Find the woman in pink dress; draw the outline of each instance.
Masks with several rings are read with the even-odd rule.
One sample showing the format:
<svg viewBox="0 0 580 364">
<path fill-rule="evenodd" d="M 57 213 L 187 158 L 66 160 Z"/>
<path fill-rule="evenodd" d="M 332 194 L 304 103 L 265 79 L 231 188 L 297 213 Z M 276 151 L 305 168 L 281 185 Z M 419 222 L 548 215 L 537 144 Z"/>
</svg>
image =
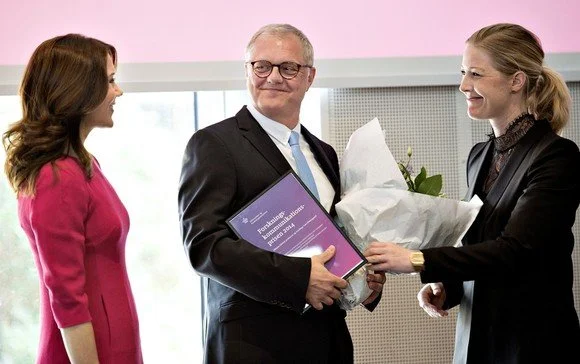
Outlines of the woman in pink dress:
<svg viewBox="0 0 580 364">
<path fill-rule="evenodd" d="M 40 280 L 41 329 L 37 363 L 120 363 L 125 364 L 142 363 L 137 315 L 125 263 L 125 246 L 129 225 L 129 216 L 123 204 L 103 174 L 97 161 L 84 147 L 84 141 L 94 127 L 112 127 L 113 104 L 122 91 L 114 80 L 117 57 L 115 48 L 101 41 L 76 34 L 69 34 L 47 40 L 36 49 L 27 66 L 21 86 L 22 119 L 11 126 L 2 138 L 7 154 L 5 170 L 11 185 L 17 193 L 20 223 L 30 242 Z"/>
</svg>

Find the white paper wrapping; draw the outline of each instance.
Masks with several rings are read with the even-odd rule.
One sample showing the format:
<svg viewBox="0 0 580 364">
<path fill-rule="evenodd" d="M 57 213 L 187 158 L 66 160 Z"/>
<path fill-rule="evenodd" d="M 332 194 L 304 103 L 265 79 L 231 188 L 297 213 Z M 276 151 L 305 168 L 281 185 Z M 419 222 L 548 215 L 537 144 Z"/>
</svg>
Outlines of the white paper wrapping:
<svg viewBox="0 0 580 364">
<path fill-rule="evenodd" d="M 366 279 L 368 272 L 367 267 L 362 267 L 351 275 L 348 279 L 349 286 L 346 288 L 341 290 L 342 294 L 338 302 L 340 307 L 345 310 L 351 310 L 371 295 L 372 291 L 369 287 Z"/>
<path fill-rule="evenodd" d="M 347 234 L 361 252 L 373 241 L 395 242 L 414 250 L 434 247 L 458 245 L 477 215 L 482 205 L 481 200 L 476 196 L 468 202 L 410 192 L 395 160 L 385 142 L 384 135 L 377 118 L 352 133 L 340 163 L 340 172 L 343 195 L 340 202 L 336 206 L 337 215 Z M 370 289 L 363 290 L 359 287 L 366 282 L 366 275 L 356 274 L 349 278 L 350 287 L 344 290 L 340 305 L 349 310 L 370 296 Z"/>
<path fill-rule="evenodd" d="M 459 201 L 388 188 L 368 188 L 353 193 L 345 198 L 336 206 L 338 216 L 350 238 L 362 252 L 369 242 L 375 241 L 394 242 L 414 250 L 444 246 L 457 245 L 475 218 L 481 205 L 481 201 L 477 196 L 469 202 Z"/>
</svg>

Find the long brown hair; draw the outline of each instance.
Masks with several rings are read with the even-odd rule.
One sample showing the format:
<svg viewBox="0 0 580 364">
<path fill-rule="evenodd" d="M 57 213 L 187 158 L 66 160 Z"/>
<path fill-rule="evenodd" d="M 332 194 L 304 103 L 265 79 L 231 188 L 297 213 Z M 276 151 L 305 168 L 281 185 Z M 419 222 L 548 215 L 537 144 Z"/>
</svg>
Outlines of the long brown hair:
<svg viewBox="0 0 580 364">
<path fill-rule="evenodd" d="M 13 124 L 3 135 L 2 141 L 6 152 L 5 172 L 13 189 L 27 195 L 34 195 L 37 175 L 44 164 L 53 162 L 72 151 L 76 154 L 88 178 L 92 177 L 92 165 L 91 156 L 84 147 L 80 135 L 80 123 L 83 117 L 100 105 L 105 98 L 108 90 L 107 55 L 110 55 L 116 65 L 117 54 L 114 47 L 99 40 L 78 34 L 69 34 L 48 39 L 38 46 L 31 57 L 25 70 L 20 89 L 22 109 L 22 119 Z"/>
<path fill-rule="evenodd" d="M 547 119 L 555 132 L 559 133 L 569 120 L 571 100 L 570 92 L 563 78 L 555 71 L 544 65 L 544 53 L 539 38 L 534 34 L 520 25 L 505 23 L 501 23 L 485 27 L 477 31 L 468 39 L 467 43 L 482 49 L 490 55 L 497 70 L 508 76 L 512 75 L 519 71 L 525 73 L 527 77 L 525 91 L 526 105 L 530 113 L 534 115 L 536 119 Z"/>
</svg>

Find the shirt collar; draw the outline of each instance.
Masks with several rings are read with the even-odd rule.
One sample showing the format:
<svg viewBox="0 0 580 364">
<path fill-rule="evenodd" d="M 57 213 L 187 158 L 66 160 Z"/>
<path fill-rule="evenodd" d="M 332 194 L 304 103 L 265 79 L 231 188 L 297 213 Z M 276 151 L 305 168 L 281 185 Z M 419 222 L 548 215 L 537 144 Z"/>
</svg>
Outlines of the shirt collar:
<svg viewBox="0 0 580 364">
<path fill-rule="evenodd" d="M 296 131 L 300 136 L 301 132 L 301 125 L 299 121 L 295 128 L 291 130 L 284 125 L 274 120 L 267 117 L 262 114 L 251 104 L 247 105 L 247 109 L 260 125 L 267 133 L 271 137 L 275 139 L 279 142 L 283 144 L 287 144 L 292 131 Z"/>
</svg>

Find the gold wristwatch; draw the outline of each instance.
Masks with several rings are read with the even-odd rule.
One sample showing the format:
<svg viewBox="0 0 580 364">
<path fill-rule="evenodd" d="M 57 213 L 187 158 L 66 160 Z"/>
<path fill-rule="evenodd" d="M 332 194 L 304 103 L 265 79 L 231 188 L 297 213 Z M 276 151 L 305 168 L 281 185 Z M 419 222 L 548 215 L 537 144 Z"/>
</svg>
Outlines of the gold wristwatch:
<svg viewBox="0 0 580 364">
<path fill-rule="evenodd" d="M 410 261 L 412 265 L 415 272 L 420 272 L 424 270 L 424 257 L 422 252 L 420 251 L 413 251 L 410 255 Z"/>
</svg>

